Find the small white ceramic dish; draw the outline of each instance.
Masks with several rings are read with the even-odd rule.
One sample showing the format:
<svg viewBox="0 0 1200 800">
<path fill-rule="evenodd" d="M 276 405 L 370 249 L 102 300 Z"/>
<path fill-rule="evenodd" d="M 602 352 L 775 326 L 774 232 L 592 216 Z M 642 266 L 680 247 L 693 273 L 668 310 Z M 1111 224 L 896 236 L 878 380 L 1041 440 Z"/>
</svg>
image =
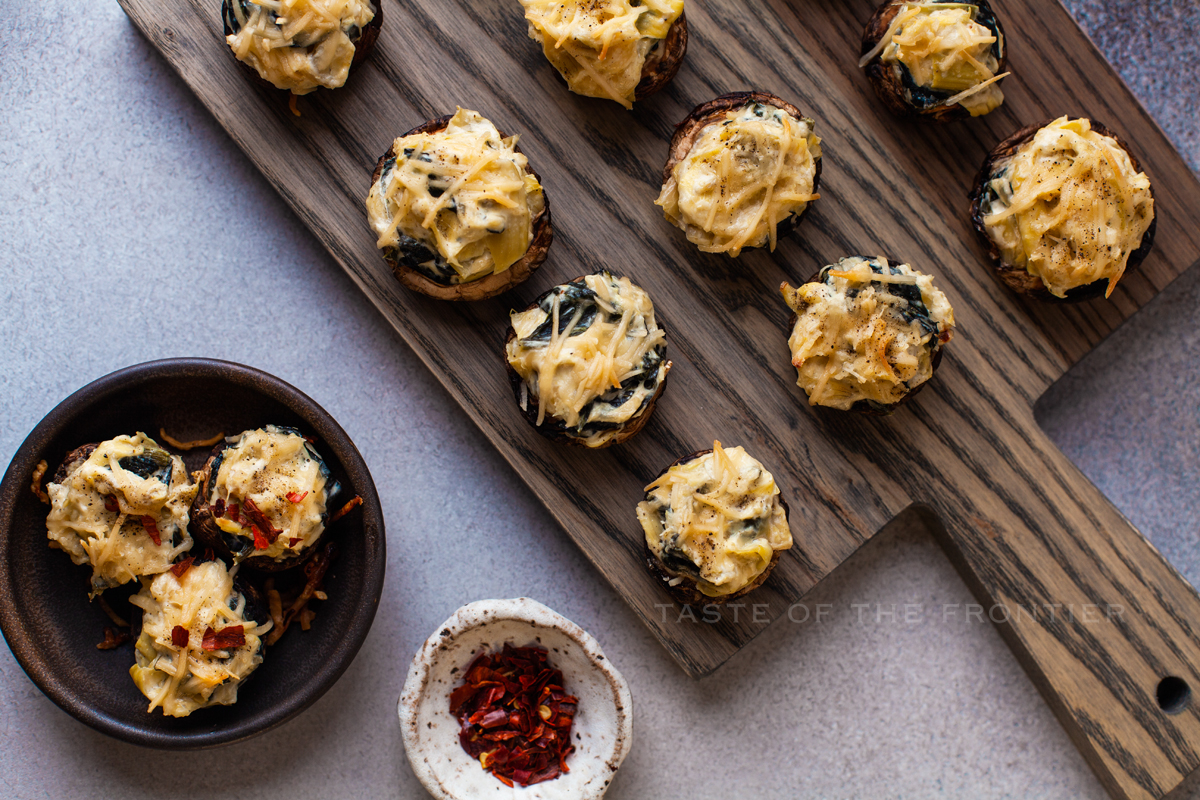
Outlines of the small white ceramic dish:
<svg viewBox="0 0 1200 800">
<path fill-rule="evenodd" d="M 505 600 L 482 600 L 462 607 L 430 636 L 413 660 L 398 705 L 403 740 L 412 769 L 427 790 L 438 800 L 473 800 L 480 798 L 505 800 L 600 800 L 632 745 L 632 700 L 628 684 L 603 654 L 596 640 L 573 622 L 528 597 Z M 579 699 L 572 735 L 576 749 L 566 761 L 571 772 L 549 781 L 527 787 L 507 787 L 464 751 L 459 742 L 457 719 L 449 712 L 449 695 L 462 681 L 464 670 L 480 652 L 499 650 L 506 642 L 518 647 L 534 645 L 547 648 L 550 664 L 563 672 L 565 690 Z"/>
</svg>

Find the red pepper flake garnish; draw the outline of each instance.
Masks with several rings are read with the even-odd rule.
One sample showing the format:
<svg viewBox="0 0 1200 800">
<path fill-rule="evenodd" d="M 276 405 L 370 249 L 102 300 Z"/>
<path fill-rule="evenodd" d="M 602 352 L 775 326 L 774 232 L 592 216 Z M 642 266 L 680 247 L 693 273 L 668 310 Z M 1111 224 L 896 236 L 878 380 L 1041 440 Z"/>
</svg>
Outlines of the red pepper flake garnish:
<svg viewBox="0 0 1200 800">
<path fill-rule="evenodd" d="M 210 627 L 206 627 L 202 641 L 202 648 L 207 651 L 230 649 L 245 645 L 246 641 L 243 625 L 225 627 L 219 631 L 215 631 Z"/>
<path fill-rule="evenodd" d="M 246 498 L 242 504 L 242 510 L 246 517 L 260 529 L 268 544 L 273 543 L 282 531 L 275 528 L 271 522 L 250 497 Z M 258 541 L 258 534 L 255 534 L 256 549 L 265 549 L 266 545 L 259 546 Z"/>
<path fill-rule="evenodd" d="M 140 520 L 146 532 L 157 547 L 162 544 L 160 533 L 157 527 L 156 522 L 152 516 L 142 516 Z"/>
<path fill-rule="evenodd" d="M 303 501 L 309 493 L 307 490 L 303 492 L 290 492 L 285 495 L 287 500 L 293 504 L 297 504 Z"/>
<path fill-rule="evenodd" d="M 213 517 L 220 518 L 224 516 L 226 507 L 225 500 L 219 497 L 213 508 Z"/>
<path fill-rule="evenodd" d="M 114 513 L 119 511 L 119 504 L 117 498 L 113 495 L 104 495 L 104 505 L 106 510 Z"/>
<path fill-rule="evenodd" d="M 240 507 L 238 503 L 229 503 L 226 508 L 226 516 L 232 521 L 240 524 L 240 516 L 239 511 Z"/>
<path fill-rule="evenodd" d="M 251 531 L 253 535 L 255 550 L 264 550 L 270 547 L 271 542 L 256 525 L 251 524 Z"/>
<path fill-rule="evenodd" d="M 500 652 L 479 655 L 465 670 L 464 682 L 450 693 L 450 710 L 460 724 L 459 741 L 464 750 L 506 786 L 530 785 L 553 779 L 568 771 L 565 758 L 574 751 L 570 735 L 578 700 L 562 691 L 563 677 L 561 671 L 549 667 L 547 650 L 536 647 L 515 648 L 506 644 Z"/>
<path fill-rule="evenodd" d="M 293 537 L 289 539 L 289 546 L 294 547 L 302 541 L 302 537 Z"/>
<path fill-rule="evenodd" d="M 172 644 L 178 648 L 183 648 L 188 644 L 190 637 L 189 631 L 182 626 L 177 625 L 172 628 L 171 638 Z"/>
<path fill-rule="evenodd" d="M 170 572 L 178 579 L 182 579 L 183 575 L 191 568 L 195 560 L 195 556 L 188 556 L 171 567 Z"/>
</svg>

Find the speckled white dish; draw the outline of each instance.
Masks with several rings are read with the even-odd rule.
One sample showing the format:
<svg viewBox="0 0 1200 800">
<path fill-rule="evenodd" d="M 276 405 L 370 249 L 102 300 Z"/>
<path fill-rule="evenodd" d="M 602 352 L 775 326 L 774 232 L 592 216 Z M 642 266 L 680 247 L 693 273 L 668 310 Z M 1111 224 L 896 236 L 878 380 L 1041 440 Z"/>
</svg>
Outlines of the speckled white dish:
<svg viewBox="0 0 1200 800">
<path fill-rule="evenodd" d="M 476 798 L 527 800 L 597 800 L 603 796 L 632 744 L 632 698 L 626 681 L 606 659 L 595 639 L 574 623 L 541 604 L 527 598 L 484 600 L 463 606 L 428 639 L 413 660 L 398 705 L 403 740 L 413 771 L 429 792 L 440 800 L 472 800 Z M 527 787 L 506 787 L 460 747 L 457 721 L 449 710 L 449 693 L 461 682 L 463 671 L 482 650 L 497 650 L 506 642 L 516 646 L 540 646 L 548 649 L 550 664 L 563 672 L 565 689 L 579 700 L 572 733 L 576 750 L 566 759 L 570 772 L 550 781 Z"/>
</svg>

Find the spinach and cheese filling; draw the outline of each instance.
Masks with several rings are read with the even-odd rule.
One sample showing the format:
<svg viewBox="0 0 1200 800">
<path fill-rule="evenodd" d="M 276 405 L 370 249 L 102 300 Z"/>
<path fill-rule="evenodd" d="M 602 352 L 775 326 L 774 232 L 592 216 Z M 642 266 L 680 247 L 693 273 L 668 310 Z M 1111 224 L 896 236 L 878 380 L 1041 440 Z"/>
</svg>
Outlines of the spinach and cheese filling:
<svg viewBox="0 0 1200 800">
<path fill-rule="evenodd" d="M 694 581 L 698 590 L 709 598 L 730 595 L 748 586 L 767 569 L 776 553 L 792 547 L 792 537 L 783 503 L 772 475 L 741 447 L 725 448 L 716 440 L 712 451 L 671 467 L 645 488 L 647 498 L 637 505 L 637 515 L 645 533 L 646 542 L 653 556 L 673 577 L 672 586 L 686 579 Z"/>
<path fill-rule="evenodd" d="M 233 574 L 218 560 L 194 564 L 177 576 L 173 570 L 144 581 L 141 591 L 129 601 L 143 610 L 141 632 L 135 644 L 136 664 L 129 669 L 133 681 L 150 702 L 148 712 L 161 707 L 165 716 L 183 717 L 202 707 L 234 704 L 240 685 L 263 660 L 261 638 L 272 626 L 272 622 L 256 623 L 247 608 L 247 597 L 235 587 Z"/>
<path fill-rule="evenodd" d="M 192 547 L 192 539 L 188 532 L 189 508 L 198 488 L 191 482 L 181 459 L 166 452 L 155 441 L 139 431 L 135 436 L 122 436 L 74 451 L 63 469 L 47 487 L 51 508 L 46 523 L 51 546 L 64 550 L 76 564 L 92 565 L 91 592 L 92 596 L 141 576 L 157 574 L 168 569 L 176 557 Z"/>
<path fill-rule="evenodd" d="M 1088 119 L 1069 119 L 1066 115 L 1040 128 L 1030 141 L 1020 146 L 1012 155 L 996 162 L 980 199 L 980 211 L 988 236 L 996 244 L 1003 262 L 1022 269 L 1039 278 L 1051 294 L 1063 298 L 1070 289 L 1107 279 L 1106 297 L 1111 294 L 1154 219 L 1154 205 L 1149 178 L 1135 168 L 1127 151 L 1116 139 L 1093 130 Z"/>
<path fill-rule="evenodd" d="M 776 246 L 778 224 L 800 215 L 818 196 L 815 191 L 821 147 L 812 119 L 794 117 L 785 110 L 755 101 L 744 107 L 727 112 L 722 120 L 705 125 L 687 155 L 675 164 L 655 203 L 663 208 L 666 219 L 684 231 L 688 239 L 704 252 L 725 253 L 736 257 L 744 247 Z"/>
<path fill-rule="evenodd" d="M 615 100 L 629 110 L 632 106 L 647 58 L 666 38 L 671 27 L 683 12 L 684 0 L 520 0 L 529 26 L 529 36 L 543 46 L 544 55 L 566 80 L 571 91 L 581 95 Z"/>
<path fill-rule="evenodd" d="M 1003 94 L 998 83 L 1007 73 L 997 74 L 1003 59 L 1005 43 L 994 14 L 986 5 L 945 1 L 904 3 L 880 41 L 860 62 L 863 67 L 877 56 L 894 70 L 904 89 L 905 100 L 920 112 L 959 104 L 973 116 L 988 114 L 1003 103 Z"/>
<path fill-rule="evenodd" d="M 904 264 L 890 264 L 884 257 L 868 258 L 855 256 L 841 259 L 838 264 L 821 269 L 818 280 L 795 289 L 786 283 L 780 287 L 785 302 L 797 315 L 788 343 L 800 386 L 807 393 L 810 404 L 846 410 L 861 402 L 871 409 L 884 412 L 932 376 L 938 351 L 951 338 L 954 324 L 953 311 L 944 293 L 934 286 L 932 278 Z"/>
<path fill-rule="evenodd" d="M 208 466 L 209 478 L 201 484 L 206 494 L 202 497 L 236 562 L 253 555 L 277 560 L 294 556 L 312 547 L 324 532 L 327 503 L 340 489 L 316 448 L 294 429 L 269 425 L 264 428 L 246 431 L 230 439 Z"/>
<path fill-rule="evenodd" d="M 520 402 L 523 411 L 536 403 L 539 427 L 549 417 L 571 438 L 592 448 L 608 443 L 653 400 L 671 365 L 665 358 L 666 337 L 655 321 L 654 307 L 648 294 L 628 279 L 601 272 L 554 288 L 529 310 L 511 313 L 513 335 L 505 346 L 508 363 L 521 379 Z"/>
<path fill-rule="evenodd" d="M 431 133 L 417 133 L 398 138 L 366 200 L 369 219 L 378 237 L 377 246 L 392 260 L 411 268 L 439 284 L 448 286 L 471 282 L 505 271 L 524 256 L 533 239 L 535 222 L 545 207 L 544 191 L 537 178 L 527 170 L 527 158 L 515 150 L 518 136 L 503 138 L 492 122 L 473 111 L 459 108 L 443 130 Z"/>
<path fill-rule="evenodd" d="M 375 8 L 369 0 L 224 0 L 224 20 L 231 33 L 226 39 L 235 56 L 276 87 L 300 95 L 308 94 L 320 87 L 337 88 L 345 83 L 362 30 L 375 16 Z"/>
</svg>

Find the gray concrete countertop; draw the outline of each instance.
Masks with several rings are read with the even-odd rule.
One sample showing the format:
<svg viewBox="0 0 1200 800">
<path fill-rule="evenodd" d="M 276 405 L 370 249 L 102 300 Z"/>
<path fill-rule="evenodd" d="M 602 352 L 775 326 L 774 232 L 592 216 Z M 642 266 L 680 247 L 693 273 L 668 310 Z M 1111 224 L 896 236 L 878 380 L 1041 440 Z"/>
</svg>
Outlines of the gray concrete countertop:
<svg viewBox="0 0 1200 800">
<path fill-rule="evenodd" d="M 882 535 L 807 600 L 829 606 L 820 621 L 775 624 L 713 676 L 688 680 L 439 386 L 115 5 L 54 2 L 0 6 L 0 341 L 0 464 L 5 464 L 28 432 L 65 395 L 111 370 L 154 358 L 189 355 L 225 358 L 262 368 L 300 387 L 336 416 L 360 448 L 377 482 L 389 529 L 388 578 L 376 622 L 362 652 L 339 683 L 315 706 L 285 726 L 245 743 L 196 755 L 153 752 L 110 740 L 62 713 L 27 679 L 6 648 L 0 648 L 0 797 L 162 797 L 290 798 L 423 796 L 402 752 L 395 705 L 410 659 L 425 637 L 460 605 L 485 597 L 531 596 L 593 632 L 633 687 L 636 711 L 634 749 L 608 795 L 613 798 L 821 797 L 1104 798 L 1104 792 L 992 627 L 956 612 L 974 600 L 927 531 L 900 523 Z M 1197 330 L 1200 274 L 1192 270 L 1061 381 L 1038 406 L 1039 418 L 1064 449 L 1192 581 L 1200 584 L 1200 334 Z M 1194 167 L 1200 168 L 1200 121 L 1195 112 L 1200 4 L 1191 3 L 1067 1 Z M 97 318 L 90 310 L 119 296 L 121 313 Z"/>
</svg>

